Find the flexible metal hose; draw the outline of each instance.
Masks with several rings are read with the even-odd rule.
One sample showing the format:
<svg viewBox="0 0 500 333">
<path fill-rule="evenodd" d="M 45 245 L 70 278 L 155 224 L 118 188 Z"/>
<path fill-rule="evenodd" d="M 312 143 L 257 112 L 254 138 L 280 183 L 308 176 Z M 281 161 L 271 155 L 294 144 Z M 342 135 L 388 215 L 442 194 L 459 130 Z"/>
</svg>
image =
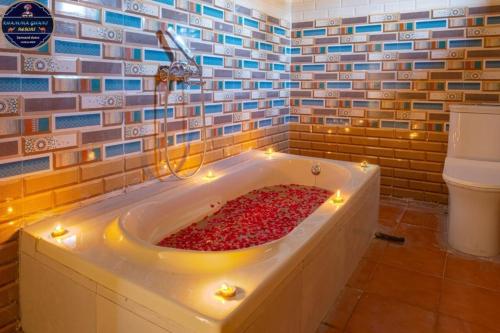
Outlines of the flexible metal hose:
<svg viewBox="0 0 500 333">
<path fill-rule="evenodd" d="M 164 140 L 165 145 L 164 149 L 165 157 L 165 162 L 172 175 L 181 180 L 188 179 L 194 176 L 199 172 L 203 165 L 205 160 L 206 151 L 207 145 L 206 122 L 205 115 L 205 105 L 204 86 L 203 75 L 201 69 L 199 73 L 199 78 L 201 93 L 201 109 L 200 111 L 202 119 L 202 128 L 201 132 L 203 143 L 203 151 L 200 164 L 191 174 L 187 175 L 182 175 L 177 172 L 171 165 L 170 160 L 168 153 L 168 120 L 167 122 L 168 114 L 168 99 L 170 92 L 170 85 L 172 76 L 170 71 L 173 66 L 168 67 L 168 73 L 166 83 L 165 93 L 164 114 Z M 189 85 L 190 83 L 183 82 Z M 175 113 L 175 107 L 174 110 Z"/>
</svg>

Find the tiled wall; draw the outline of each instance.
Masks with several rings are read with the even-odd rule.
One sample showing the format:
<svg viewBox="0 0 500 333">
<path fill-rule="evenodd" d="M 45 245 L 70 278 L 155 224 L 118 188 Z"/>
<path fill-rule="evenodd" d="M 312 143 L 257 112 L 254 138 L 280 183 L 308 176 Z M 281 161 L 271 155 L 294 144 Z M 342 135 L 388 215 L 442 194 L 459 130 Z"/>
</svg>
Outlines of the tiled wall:
<svg viewBox="0 0 500 333">
<path fill-rule="evenodd" d="M 155 133 L 162 133 L 164 85 L 157 86 L 155 81 L 158 65 L 169 63 L 174 53 L 181 59 L 179 51 L 166 53 L 160 46 L 156 32 L 171 25 L 186 39 L 204 67 L 205 94 L 209 141 L 207 163 L 250 149 L 273 145 L 278 150 L 287 149 L 287 128 L 285 121 L 289 111 L 288 91 L 285 82 L 289 80 L 290 23 L 257 10 L 237 5 L 229 0 L 206 0 L 198 2 L 179 0 L 136 1 L 132 0 L 45 1 L 55 17 L 55 32 L 49 44 L 36 50 L 22 52 L 9 44 L 1 34 L 0 43 L 0 332 L 6 332 L 15 326 L 17 265 L 15 231 L 30 215 L 115 191 L 123 191 L 126 187 L 152 179 L 166 172 L 155 149 Z M 183 147 L 186 142 L 190 145 L 188 160 L 183 162 L 184 167 L 197 165 L 200 161 L 201 144 L 200 91 L 197 86 L 183 94 L 178 86 L 169 97 L 169 139 L 172 145 L 171 157 L 177 159 L 186 152 Z M 2 1 L 0 7 L 4 12 L 11 1 Z"/>
<path fill-rule="evenodd" d="M 290 142 L 290 151 L 294 153 L 355 161 L 368 160 L 382 166 L 382 193 L 431 201 L 447 202 L 447 190 L 441 176 L 447 145 L 447 131 L 450 105 L 456 103 L 499 103 L 500 93 L 500 6 L 461 7 L 343 18 L 318 19 L 293 23 L 292 40 Z"/>
<path fill-rule="evenodd" d="M 296 22 L 313 19 L 318 19 L 336 17 L 343 17 L 343 18 L 375 14 L 399 12 L 409 12 L 414 11 L 467 6 L 473 7 L 499 5 L 500 0 L 290 0 L 292 7 L 292 21 Z"/>
</svg>

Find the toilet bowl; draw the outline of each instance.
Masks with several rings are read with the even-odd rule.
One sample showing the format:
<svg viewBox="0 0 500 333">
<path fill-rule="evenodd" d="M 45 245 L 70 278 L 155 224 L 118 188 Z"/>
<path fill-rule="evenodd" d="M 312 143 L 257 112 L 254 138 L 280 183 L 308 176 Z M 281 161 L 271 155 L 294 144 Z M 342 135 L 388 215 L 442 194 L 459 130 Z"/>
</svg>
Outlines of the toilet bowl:
<svg viewBox="0 0 500 333">
<path fill-rule="evenodd" d="M 449 245 L 459 251 L 478 256 L 494 256 L 500 253 L 500 162 L 479 161 L 447 157 L 445 163 L 443 177 L 448 186 L 450 197 L 448 236 Z"/>
<path fill-rule="evenodd" d="M 451 247 L 462 252 L 478 256 L 495 256 L 500 254 L 500 105 L 451 105 L 450 110 L 450 118 L 448 150 L 442 177 L 448 186 L 449 192 L 448 241 Z"/>
</svg>

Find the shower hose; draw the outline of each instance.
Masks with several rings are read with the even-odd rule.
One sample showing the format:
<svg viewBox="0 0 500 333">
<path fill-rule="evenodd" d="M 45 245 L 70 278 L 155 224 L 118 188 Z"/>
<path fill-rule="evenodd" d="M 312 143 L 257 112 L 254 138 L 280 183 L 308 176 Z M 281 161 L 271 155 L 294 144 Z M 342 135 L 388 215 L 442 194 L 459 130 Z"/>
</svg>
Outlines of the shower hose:
<svg viewBox="0 0 500 333">
<path fill-rule="evenodd" d="M 164 111 L 163 117 L 164 119 L 164 145 L 165 163 L 172 175 L 179 179 L 188 179 L 198 174 L 204 164 L 206 152 L 207 144 L 206 122 L 205 117 L 205 106 L 204 83 L 201 69 L 198 68 L 200 91 L 201 89 L 201 110 L 200 110 L 202 122 L 201 138 L 203 142 L 203 150 L 200 163 L 191 174 L 183 175 L 178 172 L 172 166 L 168 152 L 168 120 L 167 122 L 168 114 L 168 98 L 170 94 L 170 84 L 176 76 L 171 71 L 171 69 L 176 66 L 171 66 L 167 69 L 165 94 Z M 191 86 L 191 83 L 185 78 L 179 81 L 186 85 Z M 184 86 L 182 92 L 184 96 Z M 174 109 L 174 116 L 175 114 L 175 107 Z"/>
</svg>

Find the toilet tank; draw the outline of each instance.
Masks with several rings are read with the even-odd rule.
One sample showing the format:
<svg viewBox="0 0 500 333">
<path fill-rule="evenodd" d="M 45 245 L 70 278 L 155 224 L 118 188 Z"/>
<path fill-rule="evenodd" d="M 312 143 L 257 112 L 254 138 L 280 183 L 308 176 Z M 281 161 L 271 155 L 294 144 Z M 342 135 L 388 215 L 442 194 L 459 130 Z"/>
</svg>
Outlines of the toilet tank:
<svg viewBox="0 0 500 333">
<path fill-rule="evenodd" d="M 450 105 L 450 113 L 449 138 L 447 155 L 452 157 L 476 160 L 493 161 L 500 161 L 500 104 L 498 105 Z"/>
</svg>

